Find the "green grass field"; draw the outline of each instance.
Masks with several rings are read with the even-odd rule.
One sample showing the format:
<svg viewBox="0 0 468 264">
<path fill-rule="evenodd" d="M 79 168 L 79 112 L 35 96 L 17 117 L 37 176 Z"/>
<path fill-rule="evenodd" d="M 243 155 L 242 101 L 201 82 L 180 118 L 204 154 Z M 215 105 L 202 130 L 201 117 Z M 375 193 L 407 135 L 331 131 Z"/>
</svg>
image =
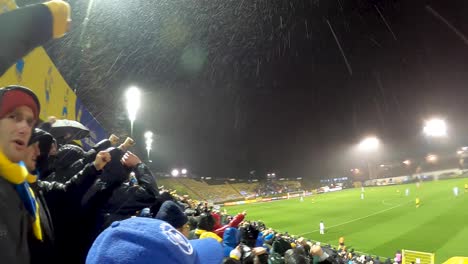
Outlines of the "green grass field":
<svg viewBox="0 0 468 264">
<path fill-rule="evenodd" d="M 425 182 L 418 188 L 413 184 L 383 187 L 365 188 L 365 200 L 360 199 L 360 189 L 350 189 L 339 192 L 316 195 L 306 198 L 301 203 L 298 198 L 267 203 L 262 203 L 227 207 L 228 212 L 232 214 L 247 210 L 247 219 L 254 220 L 263 220 L 267 226 L 283 232 L 305 237 L 314 240 L 337 245 L 340 236 L 344 236 L 348 247 L 359 251 L 384 257 L 393 257 L 397 249 L 406 249 L 436 253 L 436 263 L 441 263 L 452 256 L 468 256 L 468 193 L 464 193 L 464 185 L 468 179 L 458 179 L 433 182 Z M 326 235 L 320 235 L 318 229 L 321 219 L 325 222 Z M 458 197 L 453 196 L 452 188 L 457 185 L 461 191 Z M 416 209 L 415 202 L 416 197 L 421 198 L 421 206 Z M 410 188 L 410 195 L 405 197 L 405 188 Z"/>
</svg>

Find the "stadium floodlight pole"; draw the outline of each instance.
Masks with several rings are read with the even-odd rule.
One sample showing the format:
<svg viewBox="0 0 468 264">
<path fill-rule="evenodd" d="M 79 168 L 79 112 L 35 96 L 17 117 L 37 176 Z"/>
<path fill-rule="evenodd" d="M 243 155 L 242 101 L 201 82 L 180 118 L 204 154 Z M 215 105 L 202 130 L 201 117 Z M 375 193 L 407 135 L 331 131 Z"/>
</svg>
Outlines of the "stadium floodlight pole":
<svg viewBox="0 0 468 264">
<path fill-rule="evenodd" d="M 127 90 L 125 95 L 126 97 L 126 106 L 131 126 L 131 132 L 130 134 L 132 138 L 133 136 L 133 128 L 137 113 L 140 107 L 141 94 L 138 88 L 133 86 Z"/>
<path fill-rule="evenodd" d="M 425 122 L 423 129 L 424 134 L 429 137 L 433 137 L 437 138 L 446 137 L 447 135 L 447 125 L 445 121 L 445 120 L 438 118 L 433 118 L 426 121 Z"/>
<path fill-rule="evenodd" d="M 144 135 L 146 147 L 147 153 L 148 161 L 150 161 L 150 152 L 152 149 L 153 137 L 153 133 L 150 131 L 146 131 Z"/>
</svg>

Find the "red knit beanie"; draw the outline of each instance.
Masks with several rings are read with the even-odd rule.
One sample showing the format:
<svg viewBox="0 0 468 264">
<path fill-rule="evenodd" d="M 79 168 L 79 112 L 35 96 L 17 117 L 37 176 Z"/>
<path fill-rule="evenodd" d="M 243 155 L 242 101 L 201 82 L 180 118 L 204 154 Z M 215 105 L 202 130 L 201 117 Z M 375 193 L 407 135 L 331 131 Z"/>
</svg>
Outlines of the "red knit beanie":
<svg viewBox="0 0 468 264">
<path fill-rule="evenodd" d="M 40 106 L 37 96 L 29 89 L 25 87 L 17 86 L 8 86 L 0 89 L 0 119 L 4 118 L 7 114 L 13 112 L 17 107 L 24 106 L 29 107 L 32 111 L 36 120 L 39 120 Z"/>
</svg>

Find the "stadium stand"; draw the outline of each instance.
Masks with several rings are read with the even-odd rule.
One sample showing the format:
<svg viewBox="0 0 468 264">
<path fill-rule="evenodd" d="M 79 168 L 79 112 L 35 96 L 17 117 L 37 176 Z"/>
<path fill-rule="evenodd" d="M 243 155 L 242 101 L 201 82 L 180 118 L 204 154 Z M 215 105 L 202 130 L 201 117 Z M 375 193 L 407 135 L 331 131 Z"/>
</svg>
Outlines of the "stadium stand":
<svg viewBox="0 0 468 264">
<path fill-rule="evenodd" d="M 163 178 L 159 179 L 160 185 L 164 186 L 169 189 L 177 190 L 178 193 L 184 195 L 188 195 L 197 199 L 211 201 L 209 202 L 217 203 L 222 202 L 227 200 L 240 199 L 244 198 L 235 187 L 228 183 L 213 185 L 211 185 L 204 181 L 187 178 Z"/>
</svg>

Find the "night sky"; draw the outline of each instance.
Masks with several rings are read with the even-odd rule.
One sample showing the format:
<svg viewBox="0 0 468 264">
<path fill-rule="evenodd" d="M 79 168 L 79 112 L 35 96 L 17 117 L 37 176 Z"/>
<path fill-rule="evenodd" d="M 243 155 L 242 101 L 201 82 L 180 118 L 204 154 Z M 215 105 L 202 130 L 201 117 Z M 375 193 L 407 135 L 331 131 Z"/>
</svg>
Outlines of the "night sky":
<svg viewBox="0 0 468 264">
<path fill-rule="evenodd" d="M 285 177 L 304 177 L 309 179 L 345 175 L 353 167 L 361 165 L 366 157 L 353 151 L 352 147 L 368 134 L 377 135 L 385 145 L 376 155 L 371 155 L 374 162 L 390 162 L 421 156 L 430 151 L 455 151 L 455 147 L 468 144 L 468 126 L 466 120 L 468 96 L 468 39 L 468 2 L 461 0 L 452 1 L 318 0 L 278 1 L 264 0 L 191 0 L 131 1 L 100 0 L 96 1 L 69 1 L 73 9 L 73 30 L 68 36 L 52 43 L 46 47 L 65 79 L 107 131 L 124 136 L 130 132 L 124 105 L 124 91 L 131 85 L 137 85 L 144 94 L 143 105 L 136 123 L 136 140 L 143 144 L 143 131 L 151 130 L 157 134 L 152 157 L 155 169 L 166 172 L 172 167 L 184 167 L 201 176 L 224 177 L 247 177 L 253 169 L 260 175 L 272 170 Z M 439 116 L 448 120 L 450 137 L 442 142 L 429 142 L 421 136 L 423 120 L 432 116 Z M 347 64 L 336 41 L 341 45 Z"/>
</svg>

